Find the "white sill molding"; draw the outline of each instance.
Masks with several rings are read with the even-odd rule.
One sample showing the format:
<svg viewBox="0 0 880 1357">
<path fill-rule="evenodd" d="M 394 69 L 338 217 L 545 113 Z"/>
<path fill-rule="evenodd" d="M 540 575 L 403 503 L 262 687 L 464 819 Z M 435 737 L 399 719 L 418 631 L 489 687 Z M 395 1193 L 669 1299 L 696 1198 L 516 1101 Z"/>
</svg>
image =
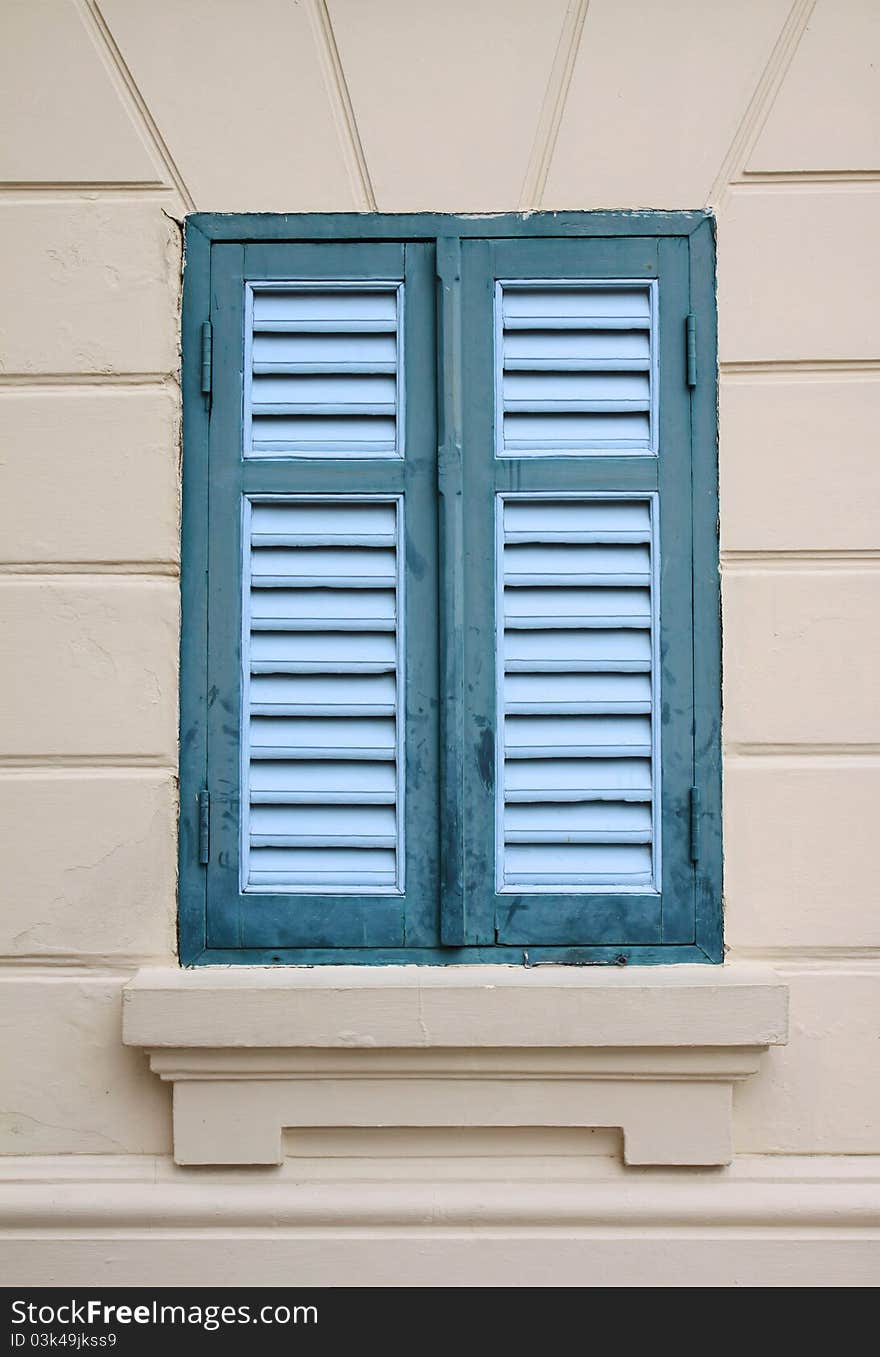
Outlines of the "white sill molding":
<svg viewBox="0 0 880 1357">
<path fill-rule="evenodd" d="M 174 1158 L 181 1165 L 272 1165 L 281 1163 L 284 1129 L 331 1127 L 621 1127 L 625 1160 L 630 1165 L 721 1165 L 732 1161 L 732 1085 L 756 1072 L 762 1051 L 787 1039 L 787 988 L 769 968 L 728 963 L 722 966 L 662 966 L 637 969 L 491 966 L 142 969 L 123 990 L 124 1042 L 147 1049 L 153 1071 L 173 1084 Z"/>
</svg>

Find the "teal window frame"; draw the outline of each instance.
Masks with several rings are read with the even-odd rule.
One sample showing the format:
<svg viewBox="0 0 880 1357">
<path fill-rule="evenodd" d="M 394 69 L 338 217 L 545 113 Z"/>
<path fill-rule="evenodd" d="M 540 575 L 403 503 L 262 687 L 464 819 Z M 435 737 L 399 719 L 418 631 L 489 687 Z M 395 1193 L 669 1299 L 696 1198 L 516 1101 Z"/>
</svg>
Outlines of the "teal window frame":
<svg viewBox="0 0 880 1357">
<path fill-rule="evenodd" d="M 715 256 L 713 219 L 706 212 L 570 213 L 492 216 L 195 214 L 187 219 L 182 327 L 183 462 L 179 915 L 179 951 L 182 964 L 617 963 L 719 962 L 722 958 L 722 896 Z M 498 893 L 495 881 L 495 512 L 499 493 L 601 494 L 660 494 L 663 881 L 659 895 Z M 406 506 L 406 888 L 402 896 L 246 895 L 239 883 L 239 835 L 242 495 L 403 495 Z M 659 454 L 508 458 L 495 456 L 495 283 L 536 277 L 659 281 Z M 245 282 L 307 277 L 404 281 L 405 457 L 384 460 L 242 457 Z"/>
</svg>

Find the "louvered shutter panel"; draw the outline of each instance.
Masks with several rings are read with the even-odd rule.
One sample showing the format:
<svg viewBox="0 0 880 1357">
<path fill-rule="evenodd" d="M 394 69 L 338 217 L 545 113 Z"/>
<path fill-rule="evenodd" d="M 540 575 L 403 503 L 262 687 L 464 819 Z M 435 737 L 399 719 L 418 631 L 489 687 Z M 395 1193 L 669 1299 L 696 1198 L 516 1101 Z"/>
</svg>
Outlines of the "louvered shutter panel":
<svg viewBox="0 0 880 1357">
<path fill-rule="evenodd" d="M 296 498 L 253 503 L 250 514 L 247 668 L 249 672 L 244 736 L 249 805 L 244 830 L 246 890 L 370 893 L 399 887 L 400 742 L 398 736 L 398 685 L 402 683 L 399 616 L 399 504 L 393 501 Z"/>
<path fill-rule="evenodd" d="M 654 445 L 652 346 L 654 295 L 651 285 L 501 283 L 497 284 L 497 449 L 501 456 L 577 455 L 593 451 L 644 452 Z"/>
<path fill-rule="evenodd" d="M 500 561 L 498 610 L 503 637 L 499 668 L 502 787 L 498 889 L 623 890 L 653 886 L 653 776 L 657 674 L 654 659 L 651 502 L 646 499 L 556 499 L 505 497 L 500 501 Z"/>
<path fill-rule="evenodd" d="M 185 475 L 185 530 L 203 535 L 205 552 L 184 578 L 184 664 L 204 685 L 203 710 L 183 725 L 183 762 L 197 770 L 195 866 L 180 852 L 188 902 L 200 887 L 207 907 L 201 934 L 193 924 L 188 945 L 212 956 L 299 962 L 312 955 L 429 944 L 436 910 L 438 845 L 427 828 L 437 821 L 438 704 L 436 502 L 435 320 L 433 250 L 422 241 L 285 240 L 217 245 L 210 265 L 211 385 L 201 446 L 190 438 Z M 192 492 L 201 452 L 204 502 Z M 193 621 L 192 596 L 204 598 L 204 617 Z M 192 781 L 182 793 L 192 805 Z"/>
<path fill-rule="evenodd" d="M 245 392 L 245 452 L 247 456 L 360 458 L 402 456 L 402 424 L 399 418 L 398 366 L 401 290 L 390 284 L 290 284 L 252 288 L 246 320 L 248 381 Z"/>
<path fill-rule="evenodd" d="M 693 939 L 696 887 L 688 836 L 690 792 L 694 777 L 691 450 L 686 359 L 688 276 L 687 249 L 648 239 L 495 239 L 462 246 L 464 488 L 464 699 L 474 749 L 466 768 L 464 915 L 476 941 L 531 948 L 647 947 Z M 479 615 L 496 660 L 489 673 L 483 665 L 472 619 Z M 491 935 L 481 903 L 485 895 L 492 901 Z"/>
</svg>

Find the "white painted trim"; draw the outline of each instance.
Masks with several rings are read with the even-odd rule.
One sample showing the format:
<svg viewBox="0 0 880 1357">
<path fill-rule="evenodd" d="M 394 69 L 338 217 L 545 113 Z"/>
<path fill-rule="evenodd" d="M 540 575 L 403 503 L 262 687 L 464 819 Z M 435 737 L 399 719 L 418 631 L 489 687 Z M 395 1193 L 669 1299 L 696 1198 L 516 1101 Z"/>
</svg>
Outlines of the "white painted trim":
<svg viewBox="0 0 880 1357">
<path fill-rule="evenodd" d="M 626 967 L 509 966 L 505 965 L 260 967 L 243 966 L 143 967 L 124 989 L 124 1040 L 129 1044 L 156 1047 L 252 1046 L 365 1048 L 496 1047 L 618 1047 L 783 1044 L 787 1035 L 787 985 L 770 966 L 730 961 L 721 966 L 685 965 Z"/>
<path fill-rule="evenodd" d="M 445 1198 L 451 1210 L 442 1214 L 444 1225 L 566 1225 L 729 1228 L 755 1226 L 873 1228 L 880 1235 L 880 1155 L 742 1155 L 728 1168 L 685 1172 L 660 1169 L 632 1176 L 618 1160 L 602 1154 L 560 1155 L 554 1172 L 535 1173 L 537 1163 L 547 1163 L 538 1137 L 532 1150 L 505 1154 L 502 1137 L 489 1154 L 459 1153 L 450 1137 L 446 1154 L 438 1152 L 438 1137 L 427 1153 L 409 1152 L 389 1137 L 387 1145 L 360 1146 L 354 1132 L 341 1157 L 297 1154 L 295 1140 L 281 1168 L 257 1175 L 228 1167 L 193 1170 L 175 1164 L 170 1157 L 147 1155 L 10 1155 L 0 1157 L 0 1237 L 39 1226 L 59 1233 L 124 1225 L 130 1230 L 232 1229 L 261 1223 L 283 1229 L 299 1224 L 399 1224 L 425 1222 L 420 1213 L 428 1199 Z M 412 1170 L 401 1183 L 401 1163 L 412 1159 Z M 63 1187 L 66 1206 L 59 1211 L 59 1189 Z"/>
<path fill-rule="evenodd" d="M 450 1138 L 446 1154 L 436 1145 L 426 1153 L 358 1148 L 354 1132 L 350 1156 L 310 1158 L 295 1150 L 280 1168 L 260 1171 L 179 1168 L 163 1156 L 7 1156 L 0 1160 L 0 1264 L 6 1285 L 269 1285 L 284 1284 L 380 1286 L 681 1286 L 847 1286 L 876 1284 L 880 1243 L 880 1156 L 742 1156 L 729 1169 L 630 1172 L 608 1157 L 541 1154 L 540 1140 L 525 1153 L 461 1154 Z"/>
<path fill-rule="evenodd" d="M 398 1126 L 493 1126 L 622 1127 L 627 1164 L 726 1164 L 732 1156 L 731 1099 L 733 1084 L 756 1071 L 761 1051 L 787 1037 L 787 989 L 768 968 L 735 966 L 639 968 L 383 967 L 143 969 L 123 991 L 123 1041 L 149 1049 L 153 1071 L 174 1084 L 175 1159 L 181 1164 L 274 1164 L 282 1161 L 282 1131 L 289 1127 Z"/>
</svg>

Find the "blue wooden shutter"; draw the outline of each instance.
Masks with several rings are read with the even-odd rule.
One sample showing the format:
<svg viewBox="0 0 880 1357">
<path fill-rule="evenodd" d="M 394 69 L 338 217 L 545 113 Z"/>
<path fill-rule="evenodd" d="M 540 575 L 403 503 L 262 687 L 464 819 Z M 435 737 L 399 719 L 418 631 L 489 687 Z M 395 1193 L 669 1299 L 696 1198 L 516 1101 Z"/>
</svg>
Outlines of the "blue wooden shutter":
<svg viewBox="0 0 880 1357">
<path fill-rule="evenodd" d="M 184 293 L 184 460 L 181 679 L 180 941 L 184 962 L 716 961 L 721 958 L 720 715 L 715 386 L 714 242 L 705 214 L 554 213 L 504 217 L 197 216 L 187 223 Z"/>
<path fill-rule="evenodd" d="M 462 263 L 463 421 L 466 515 L 464 614 L 474 620 L 466 645 L 465 828 L 465 936 L 507 945 L 622 948 L 694 941 L 697 885 L 689 838 L 690 793 L 695 777 L 693 699 L 693 625 L 690 398 L 685 365 L 685 324 L 689 303 L 687 249 L 676 242 L 630 239 L 464 242 Z"/>
<path fill-rule="evenodd" d="M 437 652 L 434 624 L 436 588 L 433 361 L 433 281 L 429 251 L 420 244 L 230 245 L 215 246 L 212 259 L 213 393 L 210 419 L 208 663 L 210 691 L 205 783 L 210 799 L 210 850 L 207 865 L 207 948 L 265 952 L 290 960 L 331 948 L 399 947 L 424 939 L 436 904 L 437 845 L 425 828 L 437 819 Z M 400 393 L 408 381 L 412 395 L 408 408 Z"/>
</svg>

